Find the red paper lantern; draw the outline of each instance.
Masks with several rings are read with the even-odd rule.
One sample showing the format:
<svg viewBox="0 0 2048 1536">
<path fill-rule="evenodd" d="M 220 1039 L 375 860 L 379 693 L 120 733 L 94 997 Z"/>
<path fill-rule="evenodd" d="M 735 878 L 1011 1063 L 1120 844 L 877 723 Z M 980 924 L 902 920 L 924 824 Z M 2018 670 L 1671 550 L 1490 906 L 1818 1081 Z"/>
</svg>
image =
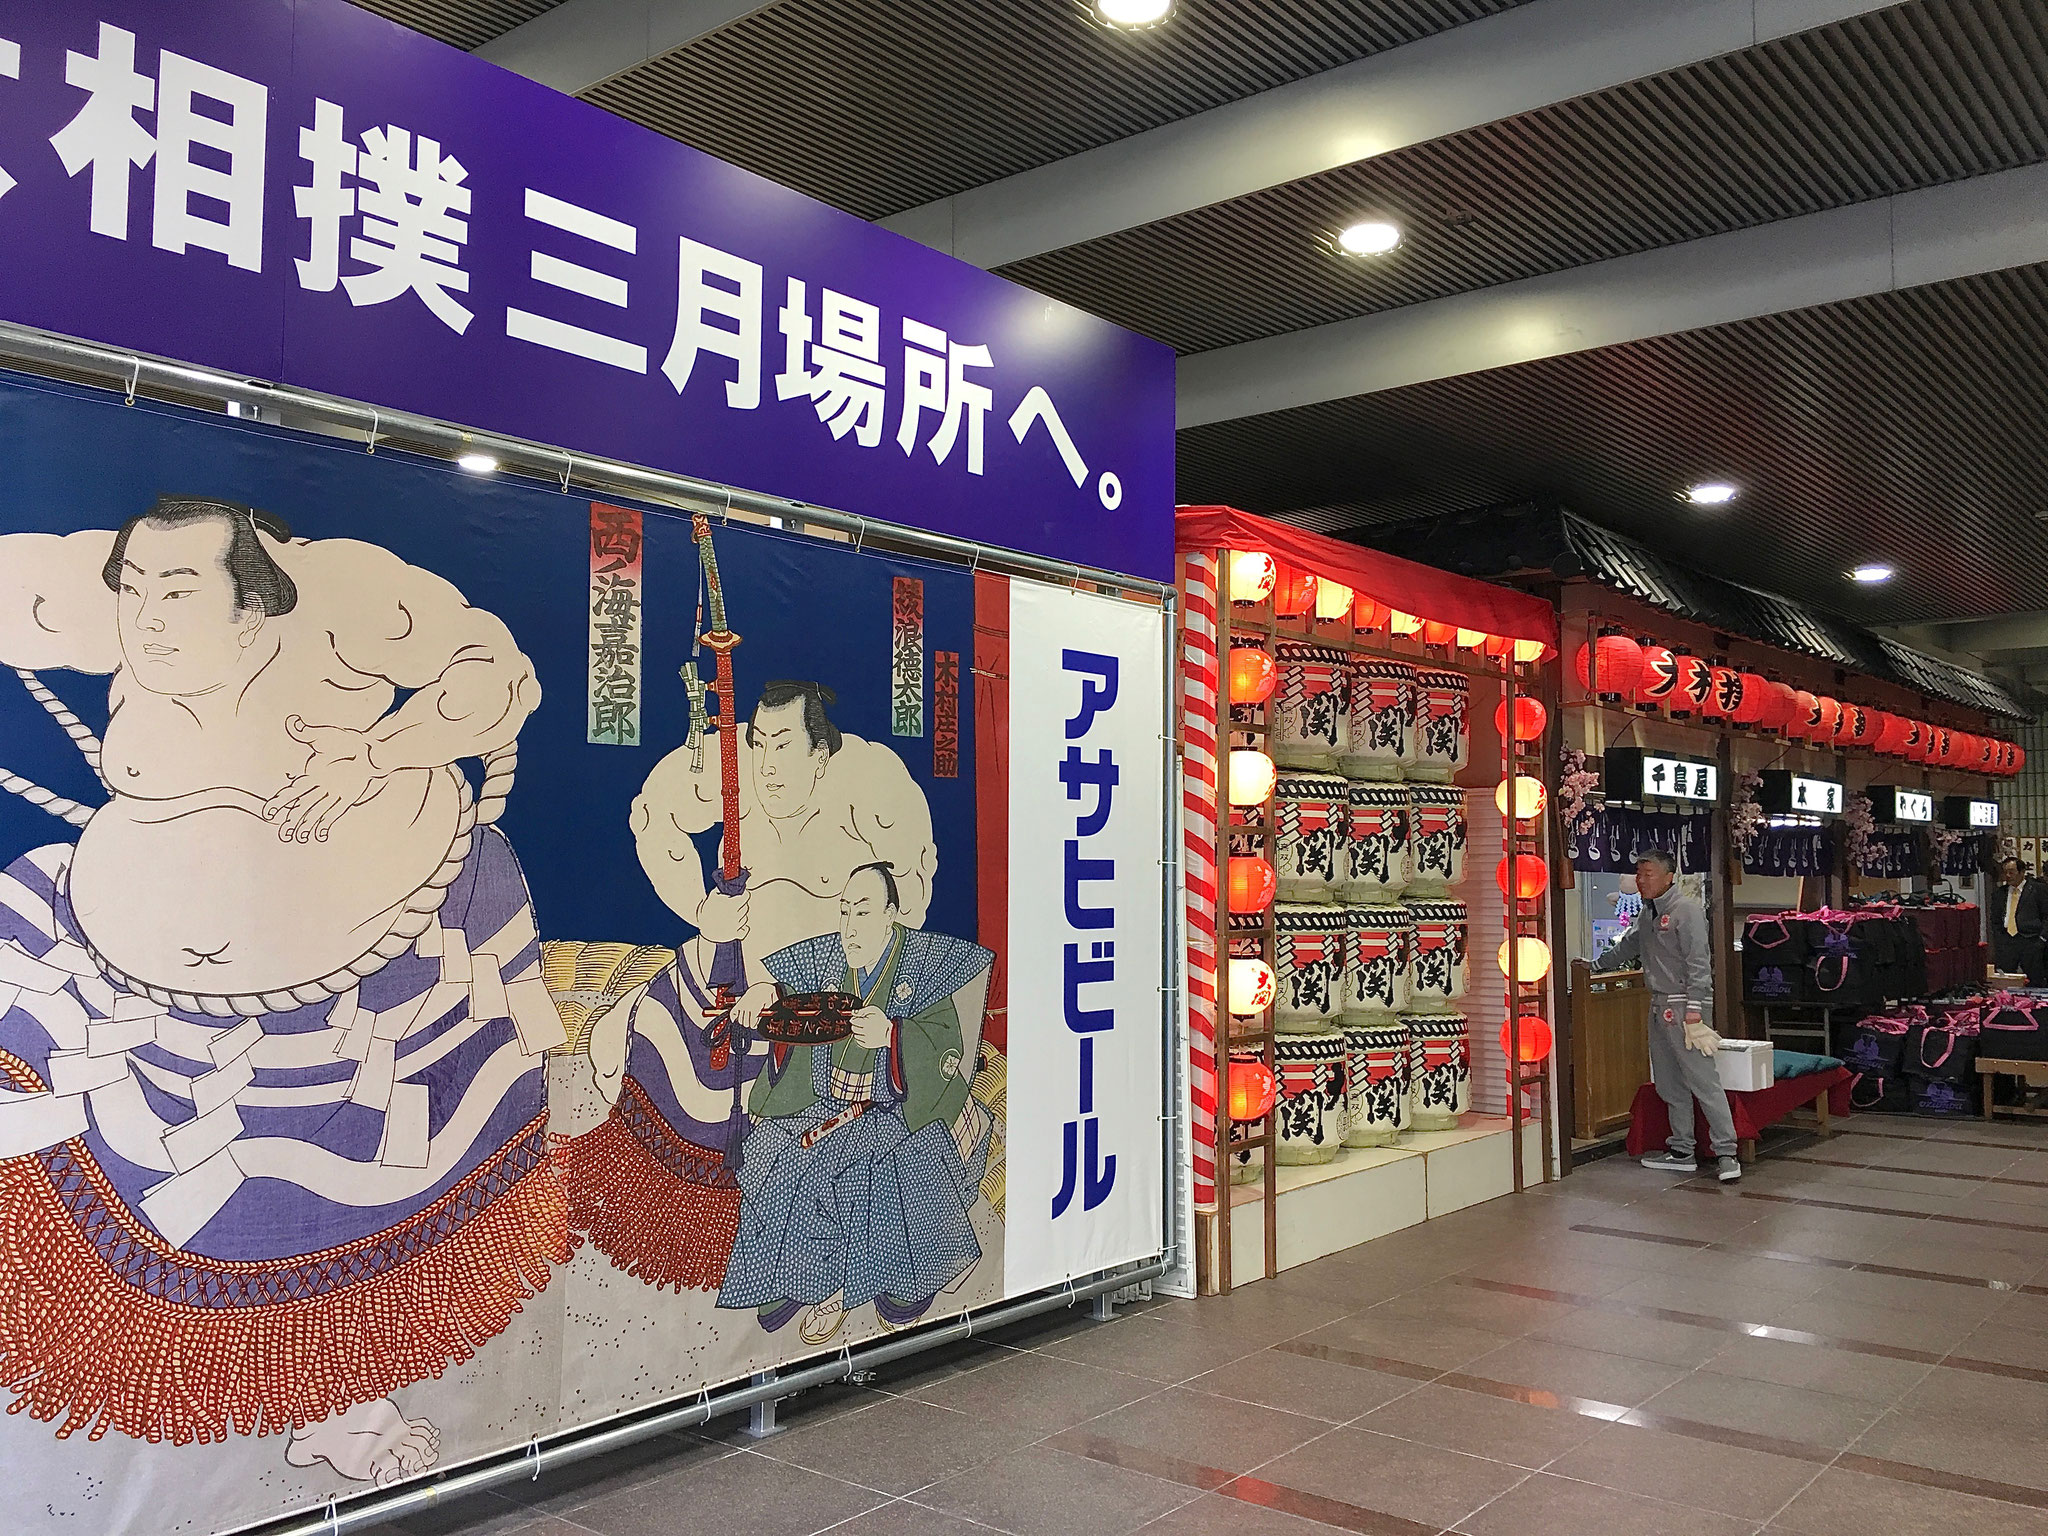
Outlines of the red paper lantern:
<svg viewBox="0 0 2048 1536">
<path fill-rule="evenodd" d="M 1953 760 L 1956 738 L 1955 733 L 1948 728 L 1936 726 L 1930 728 L 1930 761 L 1940 765 L 1946 765 Z"/>
<path fill-rule="evenodd" d="M 1280 617 L 1298 617 L 1310 613 L 1314 607 L 1318 584 L 1317 577 L 1311 572 L 1281 563 L 1273 593 L 1274 613 Z"/>
<path fill-rule="evenodd" d="M 1378 631 L 1386 627 L 1389 617 L 1389 607 L 1360 592 L 1355 594 L 1351 621 L 1356 630 L 1368 632 Z"/>
<path fill-rule="evenodd" d="M 1871 712 L 1862 706 L 1845 703 L 1841 722 L 1837 732 L 1837 741 L 1846 745 L 1856 747 L 1866 747 L 1870 744 L 1872 727 Z"/>
<path fill-rule="evenodd" d="M 1819 698 L 1807 690 L 1797 690 L 1795 694 L 1795 710 L 1787 734 L 1805 742 L 1814 740 L 1818 733 L 1820 722 Z"/>
<path fill-rule="evenodd" d="M 1999 772 L 2007 776 L 2017 774 L 2019 749 L 2014 742 L 2000 742 L 1997 763 Z"/>
<path fill-rule="evenodd" d="M 1817 743 L 1828 743 L 1833 741 L 1841 720 L 1843 707 L 1839 701 L 1829 696 L 1822 695 L 1816 699 L 1817 718 L 1815 728 L 1810 739 Z"/>
<path fill-rule="evenodd" d="M 1741 693 L 1735 707 L 1729 711 L 1729 717 L 1738 725 L 1758 726 L 1769 710 L 1773 697 L 1769 683 L 1761 675 L 1750 673 L 1740 673 Z"/>
<path fill-rule="evenodd" d="M 1989 771 L 1994 765 L 1997 743 L 1994 738 L 1983 736 L 1972 736 L 1972 766 L 1980 771 Z"/>
<path fill-rule="evenodd" d="M 1690 655 L 1675 656 L 1677 678 L 1668 709 L 1674 717 L 1684 717 L 1703 712 L 1712 691 L 1712 668 L 1703 658 Z"/>
<path fill-rule="evenodd" d="M 1911 721 L 1906 717 L 1888 712 L 1884 717 L 1876 746 L 1881 754 L 1896 757 L 1903 756 L 1911 729 Z"/>
<path fill-rule="evenodd" d="M 1540 701 L 1527 695 L 1518 695 L 1516 699 L 1513 738 L 1517 743 L 1526 743 L 1540 738 L 1547 724 L 1547 711 Z M 1507 701 L 1504 696 L 1495 709 L 1495 730 L 1503 736 L 1509 734 Z"/>
<path fill-rule="evenodd" d="M 1708 720 L 1727 720 L 1732 718 L 1733 711 L 1740 703 L 1742 687 L 1740 674 L 1731 668 L 1716 665 L 1709 668 L 1710 684 L 1708 697 L 1701 707 L 1702 718 Z"/>
<path fill-rule="evenodd" d="M 1482 653 L 1491 658 L 1504 660 L 1511 657 L 1515 646 L 1515 640 L 1509 636 L 1488 634 Z"/>
<path fill-rule="evenodd" d="M 1257 705 L 1265 703 L 1273 692 L 1277 679 L 1277 665 L 1273 656 L 1259 646 L 1233 646 L 1230 651 L 1228 671 L 1228 694 L 1231 705 Z"/>
<path fill-rule="evenodd" d="M 1515 897 L 1527 900 L 1538 896 L 1548 885 L 1549 875 L 1546 863 L 1540 856 L 1531 854 L 1517 854 L 1513 856 L 1512 877 Z M 1497 865 L 1496 882 L 1504 895 L 1508 894 L 1511 876 L 1509 858 L 1503 857 Z"/>
<path fill-rule="evenodd" d="M 1789 734 L 1788 728 L 1793 721 L 1797 709 L 1796 692 L 1789 684 L 1768 679 L 1765 683 L 1765 699 L 1763 713 L 1757 723 L 1760 728 Z"/>
<path fill-rule="evenodd" d="M 1928 746 L 1929 728 L 1925 722 L 1910 718 L 1907 722 L 1907 736 L 1902 750 L 1908 762 L 1925 763 L 1928 759 Z"/>
<path fill-rule="evenodd" d="M 1456 625 L 1434 621 L 1425 620 L 1422 626 L 1421 637 L 1425 645 L 1438 646 L 1448 646 L 1453 643 L 1456 632 Z"/>
<path fill-rule="evenodd" d="M 1652 645 L 1642 649 L 1641 669 L 1630 697 L 1636 705 L 1646 707 L 1659 707 L 1671 698 L 1677 680 L 1676 659 L 1668 648 Z"/>
<path fill-rule="evenodd" d="M 1229 858 L 1228 868 L 1230 908 L 1232 915 L 1263 913 L 1273 900 L 1276 890 L 1276 875 L 1272 866 L 1262 858 L 1239 855 Z"/>
<path fill-rule="evenodd" d="M 1629 696 L 1642 672 L 1642 651 L 1635 641 L 1623 635 L 1602 635 L 1593 646 L 1582 645 L 1575 656 L 1575 672 L 1582 686 L 1593 689 L 1595 681 L 1592 669 L 1597 668 L 1597 690 L 1601 697 L 1611 699 Z"/>
<path fill-rule="evenodd" d="M 1274 1073 L 1262 1061 L 1232 1057 L 1229 1064 L 1228 1079 L 1228 1107 L 1231 1120 L 1241 1122 L 1263 1119 L 1272 1109 L 1277 1097 L 1277 1083 Z"/>
<path fill-rule="evenodd" d="M 1547 1059 L 1553 1049 L 1554 1039 L 1551 1027 L 1541 1016 L 1523 1015 L 1514 1024 L 1504 1023 L 1501 1030 L 1501 1051 L 1503 1056 L 1513 1056 L 1515 1047 L 1515 1035 L 1519 1033 L 1520 1061 L 1524 1064 L 1531 1064 Z"/>
</svg>

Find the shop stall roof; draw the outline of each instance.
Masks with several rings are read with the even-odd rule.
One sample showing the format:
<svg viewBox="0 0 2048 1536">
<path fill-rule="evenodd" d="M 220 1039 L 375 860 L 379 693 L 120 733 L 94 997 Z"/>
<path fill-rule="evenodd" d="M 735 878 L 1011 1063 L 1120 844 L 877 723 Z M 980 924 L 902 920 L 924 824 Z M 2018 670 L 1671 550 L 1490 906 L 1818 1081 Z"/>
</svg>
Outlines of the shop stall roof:
<svg viewBox="0 0 2048 1536">
<path fill-rule="evenodd" d="M 1488 507 L 1361 531 L 1378 548 L 1481 580 L 1537 576 L 1560 579 L 1586 578 L 1677 616 L 1991 714 L 2028 719 L 2031 713 L 1991 679 L 1784 597 L 1695 571 L 1559 506 L 1534 502 Z"/>
<path fill-rule="evenodd" d="M 1554 648 L 1559 640 L 1555 610 L 1549 602 L 1526 593 L 1322 535 L 1226 506 L 1180 506 L 1175 513 L 1176 550 L 1186 552 L 1223 548 L 1267 552 L 1279 560 L 1328 577 L 1421 618 L 1516 639 L 1539 641 Z"/>
</svg>

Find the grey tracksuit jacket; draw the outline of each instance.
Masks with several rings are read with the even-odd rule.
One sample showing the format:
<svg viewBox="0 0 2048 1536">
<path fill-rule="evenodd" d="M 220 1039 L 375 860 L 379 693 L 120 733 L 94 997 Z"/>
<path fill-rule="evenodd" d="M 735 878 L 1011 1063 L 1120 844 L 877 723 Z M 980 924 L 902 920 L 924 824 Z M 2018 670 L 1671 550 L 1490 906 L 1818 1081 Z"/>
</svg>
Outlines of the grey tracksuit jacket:
<svg viewBox="0 0 2048 1536">
<path fill-rule="evenodd" d="M 1653 902 L 1646 899 L 1632 927 L 1598 959 L 1604 970 L 1640 963 L 1652 996 L 1677 1004 L 1681 1020 L 1688 1009 L 1698 1011 L 1704 1022 L 1713 1023 L 1712 957 L 1703 905 L 1673 887 Z"/>
</svg>

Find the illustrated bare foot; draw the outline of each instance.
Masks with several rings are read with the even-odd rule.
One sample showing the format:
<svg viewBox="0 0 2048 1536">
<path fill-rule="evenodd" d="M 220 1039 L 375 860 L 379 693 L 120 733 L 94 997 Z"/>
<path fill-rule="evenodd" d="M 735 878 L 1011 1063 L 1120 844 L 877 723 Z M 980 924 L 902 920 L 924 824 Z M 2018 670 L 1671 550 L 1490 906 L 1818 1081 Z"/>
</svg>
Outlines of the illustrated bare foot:
<svg viewBox="0 0 2048 1536">
<path fill-rule="evenodd" d="M 438 1460 L 439 1432 L 427 1419 L 407 1420 L 392 1400 L 381 1399 L 352 1407 L 325 1420 L 292 1432 L 285 1457 L 292 1466 L 307 1467 L 324 1460 L 346 1478 L 384 1486 L 421 1472 Z"/>
</svg>

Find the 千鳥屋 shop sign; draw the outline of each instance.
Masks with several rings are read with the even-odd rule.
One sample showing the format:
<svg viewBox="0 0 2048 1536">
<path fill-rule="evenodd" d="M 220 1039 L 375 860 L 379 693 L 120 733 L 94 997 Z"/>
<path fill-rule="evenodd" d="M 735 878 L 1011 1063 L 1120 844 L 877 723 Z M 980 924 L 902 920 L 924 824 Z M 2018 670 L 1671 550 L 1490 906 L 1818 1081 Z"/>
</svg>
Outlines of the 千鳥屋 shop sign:
<svg viewBox="0 0 2048 1536">
<path fill-rule="evenodd" d="M 1084 564 L 1165 580 L 1171 563 L 1173 362 L 1170 350 L 338 0 L 69 0 L 0 5 L 0 315 L 15 323 Z"/>
</svg>

